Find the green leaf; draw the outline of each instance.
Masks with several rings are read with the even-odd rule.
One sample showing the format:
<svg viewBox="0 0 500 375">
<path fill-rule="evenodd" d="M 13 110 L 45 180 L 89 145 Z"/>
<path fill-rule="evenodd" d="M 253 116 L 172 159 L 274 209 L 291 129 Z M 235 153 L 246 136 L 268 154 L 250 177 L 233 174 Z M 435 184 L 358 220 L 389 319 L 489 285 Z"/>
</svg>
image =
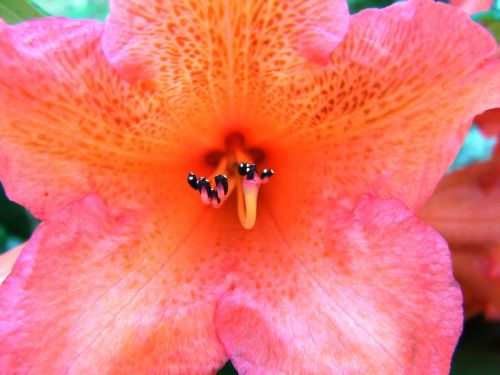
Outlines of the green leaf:
<svg viewBox="0 0 500 375">
<path fill-rule="evenodd" d="M 105 19 L 109 11 L 108 0 L 68 0 L 64 1 L 58 0 L 30 0 L 34 3 L 38 5 L 50 14 L 60 16 L 72 18 L 84 19 L 91 18 L 101 20 Z"/>
<path fill-rule="evenodd" d="M 493 350 L 487 351 L 459 351 L 455 354 L 450 373 L 450 375 L 498 375 L 500 372 L 500 359 L 497 352 Z"/>
<path fill-rule="evenodd" d="M 498 43 L 500 43 L 500 9 L 494 9 L 489 11 L 485 12 L 478 13 L 472 16 L 472 18 L 490 31 L 493 35 Z"/>
<path fill-rule="evenodd" d="M 224 367 L 219 370 L 216 375 L 238 375 L 238 373 L 231 363 L 231 361 L 228 361 L 224 366 Z"/>
<path fill-rule="evenodd" d="M 28 0 L 0 0 L 0 17 L 6 22 L 10 24 L 18 23 L 30 19 L 42 17 L 46 15 L 41 9 Z"/>
<path fill-rule="evenodd" d="M 5 196 L 3 188 L 0 183 L 0 228 L 6 231 L 4 242 L 10 237 L 14 236 L 19 238 L 22 240 L 26 240 L 31 234 L 36 224 L 35 220 L 31 216 L 23 207 L 11 201 Z M 2 251 L 2 247 L 0 247 L 0 252 Z M 2 230 L 0 229 L 0 235 Z M 0 242 L 1 240 L 1 234 L 0 236 Z"/>
<path fill-rule="evenodd" d="M 0 254 L 1 254 L 5 251 L 7 240 L 7 232 L 5 228 L 0 224 Z"/>
<path fill-rule="evenodd" d="M 500 322 L 488 321 L 481 315 L 465 321 L 463 332 L 453 358 L 450 375 L 495 375 L 500 374 L 500 357 L 498 353 L 500 342 Z"/>
</svg>

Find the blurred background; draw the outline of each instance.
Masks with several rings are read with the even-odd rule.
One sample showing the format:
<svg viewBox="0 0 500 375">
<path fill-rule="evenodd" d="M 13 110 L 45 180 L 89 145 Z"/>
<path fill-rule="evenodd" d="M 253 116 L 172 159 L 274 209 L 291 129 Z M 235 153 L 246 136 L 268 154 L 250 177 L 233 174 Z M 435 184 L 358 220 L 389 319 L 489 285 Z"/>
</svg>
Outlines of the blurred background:
<svg viewBox="0 0 500 375">
<path fill-rule="evenodd" d="M 465 324 L 464 331 L 454 356 L 451 373 L 455 375 L 476 374 L 487 375 L 500 374 L 500 313 L 492 314 L 484 314 L 486 308 L 481 305 L 473 310 Z M 43 14 L 55 15 L 76 18 L 92 18 L 104 20 L 108 12 L 107 0 L 32 0 L 38 9 L 34 9 L 28 5 L 24 6 L 24 0 L 0 0 L 0 14 L 7 22 L 14 23 Z M 5 252 L 28 239 L 38 223 L 24 208 L 8 200 L 0 183 L 0 253 Z M 497 141 L 496 132 L 485 131 L 485 127 L 473 126 L 463 147 L 450 170 L 450 175 L 454 171 L 464 174 L 476 163 L 491 163 Z M 483 11 L 496 7 L 491 0 L 460 0 L 453 1 L 453 5 L 460 7 L 469 14 L 474 14 L 473 18 L 492 29 L 496 28 L 497 33 L 500 26 L 500 18 L 497 11 L 487 13 Z M 351 13 L 355 13 L 367 7 L 383 7 L 393 2 L 385 0 L 349 0 Z M 229 362 L 219 373 L 224 374 L 238 374 Z M 13 2 L 18 8 L 16 12 L 10 12 Z M 497 275 L 498 283 L 492 288 L 500 287 L 500 276 Z M 462 281 L 455 270 L 458 280 Z M 492 170 L 485 173 L 496 173 Z M 483 302 L 487 304 L 492 301 Z"/>
</svg>

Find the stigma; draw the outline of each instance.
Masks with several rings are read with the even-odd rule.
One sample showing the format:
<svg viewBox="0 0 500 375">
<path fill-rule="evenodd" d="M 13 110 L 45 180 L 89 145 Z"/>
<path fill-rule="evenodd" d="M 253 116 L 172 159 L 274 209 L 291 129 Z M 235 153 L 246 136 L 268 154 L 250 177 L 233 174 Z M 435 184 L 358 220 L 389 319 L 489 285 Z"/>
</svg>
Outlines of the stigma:
<svg viewBox="0 0 500 375">
<path fill-rule="evenodd" d="M 206 178 L 202 176 L 198 178 L 193 172 L 189 172 L 187 179 L 188 185 L 193 189 L 199 192 L 202 203 L 216 208 L 220 208 L 228 198 L 233 191 L 236 190 L 237 198 L 238 216 L 242 226 L 246 229 L 250 229 L 254 227 L 257 215 L 257 200 L 260 186 L 267 183 L 274 174 L 274 170 L 266 168 L 259 174 L 258 170 L 256 165 L 248 162 L 243 162 L 239 163 L 235 162 L 230 165 L 225 162 L 217 168 L 217 171 L 212 178 Z M 223 170 L 227 173 L 217 173 Z"/>
</svg>

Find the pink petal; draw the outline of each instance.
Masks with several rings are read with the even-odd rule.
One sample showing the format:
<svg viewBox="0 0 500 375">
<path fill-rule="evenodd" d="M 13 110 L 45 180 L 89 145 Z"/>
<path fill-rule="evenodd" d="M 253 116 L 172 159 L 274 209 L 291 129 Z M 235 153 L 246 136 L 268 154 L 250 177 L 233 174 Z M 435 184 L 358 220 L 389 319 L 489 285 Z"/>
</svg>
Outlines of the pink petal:
<svg viewBox="0 0 500 375">
<path fill-rule="evenodd" d="M 0 285 L 4 280 L 10 273 L 20 254 L 24 246 L 25 245 L 20 245 L 15 248 L 8 251 L 0 255 Z"/>
<path fill-rule="evenodd" d="M 452 276 L 449 253 L 445 242 L 436 232 L 419 221 L 398 201 L 364 198 L 355 209 L 324 210 L 298 228 L 281 227 L 275 222 L 268 230 L 274 237 L 260 236 L 268 244 L 259 251 L 246 251 L 240 262 L 233 288 L 218 302 L 215 319 L 218 334 L 231 359 L 240 373 L 264 374 L 275 373 L 443 374 L 448 372 L 452 353 L 461 331 L 462 315 L 460 291 Z"/>
<path fill-rule="evenodd" d="M 216 269 L 200 264 L 200 248 L 187 244 L 185 238 L 198 238 L 188 233 L 189 227 L 175 239 L 138 212 L 124 212 L 118 216 L 113 216 L 97 196 L 87 196 L 41 224 L 23 251 L 12 273 L 0 289 L 0 335 L 2 339 L 0 350 L 0 367 L 4 373 L 69 374 L 117 374 L 187 373 L 206 374 L 213 373 L 227 358 L 215 334 L 213 319 L 216 297 L 222 287 L 222 269 Z"/>
</svg>

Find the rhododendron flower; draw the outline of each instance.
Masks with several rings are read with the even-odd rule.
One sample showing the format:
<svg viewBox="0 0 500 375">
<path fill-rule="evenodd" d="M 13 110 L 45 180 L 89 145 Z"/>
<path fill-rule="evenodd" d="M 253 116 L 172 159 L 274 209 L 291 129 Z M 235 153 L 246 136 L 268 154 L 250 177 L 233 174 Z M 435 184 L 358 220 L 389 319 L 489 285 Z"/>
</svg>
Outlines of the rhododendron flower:
<svg viewBox="0 0 500 375">
<path fill-rule="evenodd" d="M 446 373 L 462 325 L 461 294 L 453 278 L 446 241 L 414 216 L 452 161 L 475 114 L 500 105 L 500 66 L 494 55 L 495 43 L 487 32 L 454 7 L 425 0 L 413 0 L 381 10 L 368 10 L 350 17 L 344 1 L 113 1 L 106 23 L 49 18 L 1 28 L 0 77 L 0 176 L 10 197 L 28 208 L 43 221 L 23 250 L 13 270 L 1 288 L 1 368 L 8 373 L 212 373 L 229 358 L 241 373 Z"/>
<path fill-rule="evenodd" d="M 420 216 L 439 231 L 447 240 L 451 247 L 454 272 L 463 292 L 465 313 L 468 317 L 483 312 L 488 319 L 500 320 L 500 148 L 497 142 L 491 161 L 472 165 L 451 174 L 442 179 L 433 195 L 420 211 Z M 499 137 L 500 133 L 500 109 L 496 108 L 485 112 L 478 116 L 474 120 L 486 135 Z"/>
<path fill-rule="evenodd" d="M 488 319 L 500 319 L 500 158 L 497 157 L 490 161 L 473 165 L 448 175 L 440 182 L 436 191 L 420 212 L 420 216 L 439 231 L 447 240 L 451 248 L 454 271 L 455 276 L 459 282 L 463 291 L 465 312 L 468 317 L 483 312 Z"/>
</svg>

